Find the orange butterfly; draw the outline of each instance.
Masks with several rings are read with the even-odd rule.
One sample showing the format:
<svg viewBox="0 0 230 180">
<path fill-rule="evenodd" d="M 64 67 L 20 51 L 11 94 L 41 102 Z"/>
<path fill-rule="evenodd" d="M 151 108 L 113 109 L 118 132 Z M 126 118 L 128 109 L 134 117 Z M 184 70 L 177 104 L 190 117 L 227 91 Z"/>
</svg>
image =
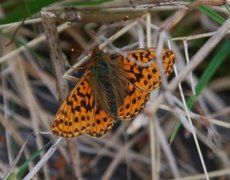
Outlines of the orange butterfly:
<svg viewBox="0 0 230 180">
<path fill-rule="evenodd" d="M 161 80 L 158 64 L 154 60 L 156 57 L 156 48 L 141 49 L 128 52 L 126 56 L 118 55 L 111 55 L 102 51 L 97 48 L 94 50 L 90 59 L 91 64 L 79 81 L 75 87 L 64 101 L 56 114 L 52 127 L 52 132 L 56 135 L 68 138 L 74 137 L 84 133 L 93 136 L 100 137 L 110 130 L 116 121 L 120 119 L 124 120 L 131 119 L 137 115 L 144 107 L 149 98 L 150 92 L 160 86 Z M 174 52 L 168 49 L 164 49 L 161 55 L 164 72 L 166 77 L 168 77 L 172 71 L 175 60 L 175 56 Z"/>
</svg>

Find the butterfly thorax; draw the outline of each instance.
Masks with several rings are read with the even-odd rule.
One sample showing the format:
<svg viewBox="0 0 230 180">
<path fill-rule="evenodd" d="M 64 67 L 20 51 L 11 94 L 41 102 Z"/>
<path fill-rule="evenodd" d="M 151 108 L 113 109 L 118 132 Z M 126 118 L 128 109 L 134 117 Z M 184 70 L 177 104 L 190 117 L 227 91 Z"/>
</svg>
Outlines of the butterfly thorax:
<svg viewBox="0 0 230 180">
<path fill-rule="evenodd" d="M 110 55 L 102 52 L 103 51 L 97 51 L 93 57 L 93 66 L 91 69 L 91 83 L 93 91 L 95 97 L 96 105 L 100 106 L 101 108 L 110 114 L 116 119 L 117 115 L 117 108 L 122 104 L 122 100 L 123 100 L 126 94 L 127 84 L 127 80 L 125 76 L 125 73 L 120 63 L 114 59 L 111 59 Z"/>
</svg>

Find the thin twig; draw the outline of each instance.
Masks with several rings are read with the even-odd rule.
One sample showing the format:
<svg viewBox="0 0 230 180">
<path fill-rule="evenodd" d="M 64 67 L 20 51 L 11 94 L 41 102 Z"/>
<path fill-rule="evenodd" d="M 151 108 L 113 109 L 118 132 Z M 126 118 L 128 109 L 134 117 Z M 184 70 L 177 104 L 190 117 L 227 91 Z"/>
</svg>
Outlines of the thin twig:
<svg viewBox="0 0 230 180">
<path fill-rule="evenodd" d="M 47 38 L 49 43 L 51 60 L 54 67 L 58 85 L 57 86 L 61 100 L 62 101 L 65 99 L 69 91 L 67 80 L 63 79 L 62 74 L 64 73 L 65 69 L 64 70 L 65 65 L 64 61 L 64 57 L 59 45 L 59 42 L 57 30 L 55 20 L 56 18 L 54 14 L 50 12 L 43 11 L 42 13 L 41 11 L 43 25 L 45 32 Z M 81 179 L 80 160 L 79 152 L 77 146 L 77 142 L 72 139 L 68 141 L 68 145 L 70 152 L 72 167 L 74 171 L 75 175 L 75 177 Z"/>
<path fill-rule="evenodd" d="M 29 180 L 33 178 L 36 173 L 40 170 L 49 159 L 56 150 L 57 150 L 58 146 L 62 140 L 62 138 L 58 138 L 56 139 L 55 139 L 54 143 L 50 148 L 43 156 L 40 160 L 33 168 L 23 179 L 24 180 Z"/>
<path fill-rule="evenodd" d="M 188 65 L 179 73 L 177 77 L 176 77 L 170 82 L 168 86 L 168 90 L 172 91 L 176 89 L 177 85 L 185 79 L 189 73 L 199 65 L 211 51 L 222 39 L 225 35 L 228 30 L 229 30 L 230 26 L 230 18 L 228 19 L 227 19 L 225 23 L 216 31 L 215 35 L 210 38 L 202 47 L 193 57 Z M 155 101 L 151 106 L 152 111 L 150 111 L 154 114 L 158 108 L 158 106 L 164 99 L 164 98 L 163 94 L 162 94 L 158 96 Z"/>
</svg>

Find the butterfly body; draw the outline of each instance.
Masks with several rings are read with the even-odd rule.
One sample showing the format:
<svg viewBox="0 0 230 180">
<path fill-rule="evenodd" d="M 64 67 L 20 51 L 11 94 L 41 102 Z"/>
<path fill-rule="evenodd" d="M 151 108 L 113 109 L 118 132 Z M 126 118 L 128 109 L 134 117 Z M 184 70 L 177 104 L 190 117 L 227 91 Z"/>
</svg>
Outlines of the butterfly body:
<svg viewBox="0 0 230 180">
<path fill-rule="evenodd" d="M 131 119 L 141 112 L 149 98 L 151 91 L 158 87 L 161 83 L 161 79 L 158 65 L 154 60 L 156 57 L 156 49 L 151 48 L 149 49 L 141 49 L 133 51 L 127 53 L 127 56 L 115 55 L 115 56 L 105 53 L 98 49 L 95 49 L 92 53 L 90 61 L 90 65 L 75 87 L 70 93 L 59 109 L 52 125 L 52 130 L 54 134 L 68 138 L 77 136 L 84 133 L 93 136 L 100 137 L 110 130 L 114 124 L 119 119 L 126 120 Z M 162 63 L 166 78 L 171 73 L 175 59 L 175 55 L 170 49 L 164 49 L 162 52 Z"/>
<path fill-rule="evenodd" d="M 92 58 L 93 65 L 90 69 L 91 80 L 90 84 L 92 87 L 94 96 L 96 100 L 98 106 L 100 107 L 108 113 L 110 113 L 114 120 L 118 119 L 117 118 L 117 108 L 121 105 L 122 101 L 126 94 L 125 90 L 128 84 L 127 78 L 125 77 L 125 73 L 122 67 L 122 64 L 110 58 L 109 54 L 103 53 L 102 51 L 98 50 L 92 53 L 95 53 L 92 55 L 93 59 Z"/>
</svg>

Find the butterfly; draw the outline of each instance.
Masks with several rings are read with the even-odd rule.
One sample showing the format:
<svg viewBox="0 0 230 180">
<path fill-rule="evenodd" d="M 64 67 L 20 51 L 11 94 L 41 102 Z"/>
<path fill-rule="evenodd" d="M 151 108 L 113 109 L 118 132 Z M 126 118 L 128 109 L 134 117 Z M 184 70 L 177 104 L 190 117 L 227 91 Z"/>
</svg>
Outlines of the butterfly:
<svg viewBox="0 0 230 180">
<path fill-rule="evenodd" d="M 55 116 L 51 129 L 53 134 L 67 138 L 71 138 L 82 134 L 86 134 L 97 137 L 103 136 L 108 131 L 109 131 L 118 120 L 129 120 L 133 118 L 141 112 L 149 98 L 151 91 L 152 91 L 161 85 L 161 78 L 159 68 L 156 59 L 156 48 L 139 49 L 127 52 L 125 55 L 105 53 L 97 48 L 95 48 L 92 53 L 90 60 L 90 64 L 86 69 L 83 75 L 69 94 L 60 107 Z M 172 72 L 176 57 L 174 52 L 169 49 L 163 49 L 161 56 L 165 77 L 168 77 Z"/>
</svg>

